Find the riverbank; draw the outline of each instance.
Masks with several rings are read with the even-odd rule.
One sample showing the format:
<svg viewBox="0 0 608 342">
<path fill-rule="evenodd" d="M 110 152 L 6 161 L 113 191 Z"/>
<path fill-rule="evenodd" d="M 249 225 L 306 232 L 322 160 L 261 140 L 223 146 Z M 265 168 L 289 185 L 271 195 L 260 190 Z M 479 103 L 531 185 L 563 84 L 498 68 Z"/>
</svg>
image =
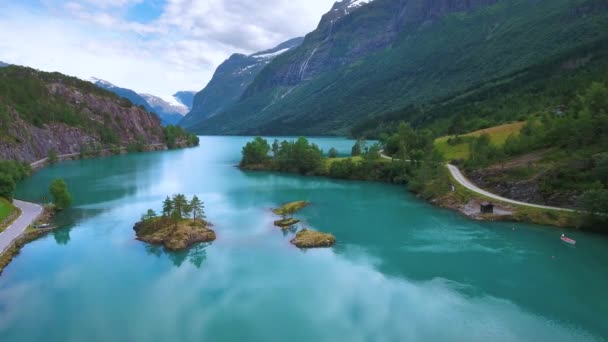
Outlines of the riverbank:
<svg viewBox="0 0 608 342">
<path fill-rule="evenodd" d="M 20 251 L 23 246 L 29 242 L 36 240 L 38 238 L 47 234 L 55 228 L 51 227 L 43 229 L 33 228 L 34 223 L 45 214 L 45 209 L 38 204 L 15 200 L 14 203 L 19 210 L 20 214 L 0 235 L 0 275 L 4 269 Z"/>
<path fill-rule="evenodd" d="M 52 161 L 50 157 L 44 158 L 31 163 L 30 166 L 34 171 L 41 169 L 51 164 L 56 162 L 102 157 L 107 157 L 115 155 L 126 154 L 131 152 L 128 147 L 117 147 L 115 148 L 109 148 L 87 153 L 80 152 L 76 153 L 66 154 L 56 156 L 55 160 Z M 148 152 L 168 150 L 167 144 L 162 143 L 154 144 L 144 145 L 141 151 L 136 152 Z"/>
<path fill-rule="evenodd" d="M 447 173 L 449 187 L 444 188 L 433 196 L 425 198 L 420 191 L 414 191 L 411 187 L 407 189 L 419 197 L 436 206 L 455 211 L 473 220 L 494 221 L 503 221 L 523 223 L 528 223 L 565 228 L 580 229 L 581 215 L 574 210 L 549 207 L 540 205 L 521 203 L 510 200 L 503 201 L 498 195 L 487 196 L 485 191 L 476 192 L 463 185 L 451 172 Z M 318 176 L 336 179 L 372 181 L 393 184 L 397 183 L 382 178 L 372 179 L 356 179 L 335 177 L 326 172 L 322 173 L 307 174 L 303 176 Z M 238 167 L 244 171 L 264 171 L 294 173 L 265 168 L 258 166 L 254 168 Z M 481 203 L 489 202 L 494 205 L 493 213 L 481 213 Z M 382 155 L 382 160 L 390 165 L 389 157 Z M 392 159 L 392 163 L 401 163 L 396 159 Z M 343 158 L 344 162 L 351 158 Z M 450 170 L 446 165 L 446 170 Z"/>
</svg>

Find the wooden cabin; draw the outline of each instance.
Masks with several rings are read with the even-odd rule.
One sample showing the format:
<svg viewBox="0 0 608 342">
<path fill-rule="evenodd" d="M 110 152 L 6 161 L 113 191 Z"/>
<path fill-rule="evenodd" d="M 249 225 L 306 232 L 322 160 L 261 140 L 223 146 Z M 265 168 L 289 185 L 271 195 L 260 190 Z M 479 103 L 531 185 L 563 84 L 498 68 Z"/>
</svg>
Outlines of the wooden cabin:
<svg viewBox="0 0 608 342">
<path fill-rule="evenodd" d="M 485 202 L 480 204 L 480 212 L 483 214 L 493 214 L 494 212 L 494 205 L 493 203 Z"/>
</svg>

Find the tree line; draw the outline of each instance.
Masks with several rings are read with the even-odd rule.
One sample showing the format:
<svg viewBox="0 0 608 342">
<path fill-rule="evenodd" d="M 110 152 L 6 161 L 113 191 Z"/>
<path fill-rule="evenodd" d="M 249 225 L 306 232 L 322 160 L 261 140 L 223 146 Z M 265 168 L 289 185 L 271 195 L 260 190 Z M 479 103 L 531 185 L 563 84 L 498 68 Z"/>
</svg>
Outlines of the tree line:
<svg viewBox="0 0 608 342">
<path fill-rule="evenodd" d="M 161 218 L 165 219 L 169 219 L 176 224 L 185 219 L 192 218 L 193 222 L 206 220 L 204 203 L 195 194 L 189 201 L 184 194 L 176 194 L 171 197 L 167 196 L 163 203 Z M 152 209 L 148 209 L 146 213 L 142 215 L 142 221 L 157 219 L 158 217 L 157 213 Z"/>
</svg>

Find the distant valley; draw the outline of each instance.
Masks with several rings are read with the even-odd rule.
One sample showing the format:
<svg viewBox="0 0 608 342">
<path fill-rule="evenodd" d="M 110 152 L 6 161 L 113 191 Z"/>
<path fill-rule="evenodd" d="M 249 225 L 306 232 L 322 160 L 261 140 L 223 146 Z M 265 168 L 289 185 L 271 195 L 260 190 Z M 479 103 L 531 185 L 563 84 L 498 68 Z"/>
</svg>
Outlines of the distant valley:
<svg viewBox="0 0 608 342">
<path fill-rule="evenodd" d="M 178 92 L 174 97 L 172 103 L 169 102 L 157 96 L 146 94 L 140 94 L 130 89 L 120 87 L 115 85 L 110 82 L 96 78 L 91 78 L 90 81 L 99 87 L 112 92 L 119 96 L 127 99 L 137 106 L 143 106 L 145 109 L 158 115 L 163 125 L 174 125 L 180 122 L 190 109 L 188 105 L 188 94 L 192 92 Z M 177 97 L 178 93 L 181 98 L 185 99 L 186 105 Z"/>
</svg>

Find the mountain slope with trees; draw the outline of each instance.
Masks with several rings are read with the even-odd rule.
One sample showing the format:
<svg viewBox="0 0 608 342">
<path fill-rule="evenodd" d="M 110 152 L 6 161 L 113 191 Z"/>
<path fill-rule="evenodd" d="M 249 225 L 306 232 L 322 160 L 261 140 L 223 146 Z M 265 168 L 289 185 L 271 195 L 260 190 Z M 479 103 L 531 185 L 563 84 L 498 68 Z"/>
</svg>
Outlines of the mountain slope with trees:
<svg viewBox="0 0 608 342">
<path fill-rule="evenodd" d="M 166 133 L 157 116 L 134 104 L 128 100 L 86 81 L 56 73 L 47 73 L 24 67 L 11 66 L 0 69 L 0 159 L 30 162 L 46 158 L 52 155 L 97 153 L 103 149 L 117 150 L 121 147 L 132 147 L 136 150 L 142 150 L 147 146 L 153 146 L 160 149 L 166 146 Z M 172 134 L 176 140 L 176 147 L 197 142 L 180 129 Z"/>
<path fill-rule="evenodd" d="M 537 1 L 505 0 L 483 1 L 376 0 L 340 16 L 334 15 L 341 3 L 323 18 L 318 28 L 307 36 L 301 46 L 278 57 L 259 74 L 238 102 L 217 116 L 207 119 L 197 127 L 196 132 L 215 134 L 348 134 L 353 126 L 385 114 L 411 107 L 418 107 L 461 94 L 540 65 L 585 46 L 592 46 L 608 37 L 608 3 L 597 0 L 571 0 Z"/>
<path fill-rule="evenodd" d="M 215 116 L 239 100 L 243 93 L 254 80 L 258 73 L 276 57 L 302 44 L 303 38 L 294 38 L 283 43 L 271 49 L 255 53 L 249 56 L 241 54 L 234 54 L 227 60 L 218 67 L 212 78 L 205 88 L 196 94 L 193 101 L 192 109 L 180 123 L 181 126 L 193 131 L 198 131 L 198 127 L 199 123 L 209 117 Z"/>
</svg>

